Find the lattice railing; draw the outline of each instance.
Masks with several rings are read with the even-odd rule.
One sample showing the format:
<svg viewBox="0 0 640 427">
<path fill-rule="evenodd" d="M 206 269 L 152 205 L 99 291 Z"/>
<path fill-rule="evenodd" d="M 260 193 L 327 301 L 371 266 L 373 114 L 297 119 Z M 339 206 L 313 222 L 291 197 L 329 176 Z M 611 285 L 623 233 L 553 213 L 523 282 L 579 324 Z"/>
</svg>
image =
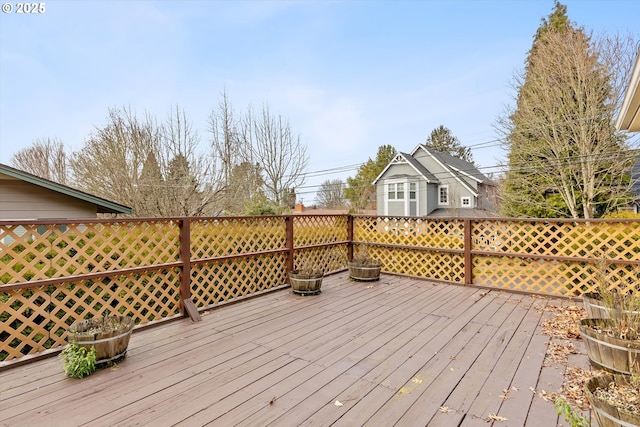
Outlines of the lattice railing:
<svg viewBox="0 0 640 427">
<path fill-rule="evenodd" d="M 546 220 L 530 221 L 485 220 L 473 222 L 472 243 L 472 250 L 477 250 L 494 252 L 588 258 L 604 258 L 630 260 L 640 260 L 640 221 L 630 222 L 573 222 Z"/>
<path fill-rule="evenodd" d="M 374 217 L 341 215 L 287 216 L 143 220 L 101 220 L 63 223 L 47 221 L 31 224 L 18 224 L 14 221 L 0 221 L 0 362 L 64 345 L 66 330 L 74 321 L 111 313 L 131 315 L 138 325 L 182 315 L 181 301 L 189 297 L 200 310 L 228 301 L 285 285 L 289 268 L 316 267 L 326 273 L 345 269 L 348 256 L 364 252 L 382 262 L 383 271 L 445 281 L 556 295 L 578 296 L 597 289 L 597 260 L 607 259 L 610 286 L 623 291 L 640 291 L 640 221 L 583 221 L 483 219 L 477 220 Z"/>
<path fill-rule="evenodd" d="M 284 217 L 267 216 L 263 217 L 225 217 L 193 220 L 191 224 L 191 259 L 195 260 L 273 250 L 286 249 L 286 230 Z"/>
<path fill-rule="evenodd" d="M 66 344 L 66 333 L 70 325 L 77 321 L 92 317 L 114 314 L 132 316 L 138 325 L 180 314 L 179 295 L 177 284 L 177 272 L 173 270 L 160 270 L 143 275 L 133 274 L 108 277 L 98 280 L 86 280 L 70 282 L 54 285 L 7 290 L 0 290 L 0 317 L 3 327 L 0 333 L 0 360 L 7 360 L 61 346 Z"/>
<path fill-rule="evenodd" d="M 402 218 L 382 217 L 354 217 L 354 242 L 366 242 L 374 244 L 389 244 L 444 249 L 464 249 L 464 224 L 463 220 L 449 219 Z"/>
<path fill-rule="evenodd" d="M 609 273 L 610 286 L 623 292 L 640 291 L 640 227 L 640 221 L 578 221 L 556 220 L 482 220 L 473 222 L 471 237 L 471 250 L 473 254 L 473 283 L 493 287 L 556 295 L 577 296 L 598 290 L 598 262 L 605 259 Z"/>
<path fill-rule="evenodd" d="M 4 284 L 9 284 L 48 279 L 52 279 L 83 274 L 122 270 L 135 267 L 173 262 L 178 261 L 178 228 L 173 221 L 163 221 L 75 223 L 53 224 L 49 223 L 10 225 L 0 227 L 1 256 L 0 269 L 0 281 Z"/>
<path fill-rule="evenodd" d="M 286 253 L 274 254 L 275 255 L 250 257 L 199 264 L 191 268 L 191 287 L 192 299 L 197 308 L 203 308 L 249 295 L 283 285 L 286 281 Z"/>
<path fill-rule="evenodd" d="M 293 217 L 294 237 L 294 246 L 298 247 L 339 242 L 343 242 L 347 240 L 347 216 L 322 216 L 300 215 Z"/>
</svg>

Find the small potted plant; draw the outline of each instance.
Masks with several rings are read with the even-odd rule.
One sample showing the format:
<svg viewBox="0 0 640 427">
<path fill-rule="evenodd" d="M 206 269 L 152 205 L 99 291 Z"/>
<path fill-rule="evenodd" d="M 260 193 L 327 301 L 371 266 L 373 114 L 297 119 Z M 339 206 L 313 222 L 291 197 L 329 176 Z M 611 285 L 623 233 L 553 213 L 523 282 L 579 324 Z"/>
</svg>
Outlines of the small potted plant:
<svg viewBox="0 0 640 427">
<path fill-rule="evenodd" d="M 358 281 L 376 281 L 380 279 L 381 266 L 381 262 L 368 256 L 368 248 L 365 246 L 358 255 L 348 262 L 349 273 L 350 279 Z"/>
<path fill-rule="evenodd" d="M 95 349 L 96 364 L 101 364 L 116 360 L 125 356 L 134 324 L 133 318 L 129 316 L 112 315 L 92 318 L 72 324 L 68 332 L 67 336 L 69 343 L 79 347 L 83 347 L 88 350 Z"/>
<path fill-rule="evenodd" d="M 79 346 L 70 342 L 60 354 L 65 375 L 70 377 L 79 379 L 89 375 L 96 370 L 96 352 L 94 347 L 88 348 Z"/>
<path fill-rule="evenodd" d="M 301 267 L 290 272 L 289 273 L 289 279 L 292 290 L 295 294 L 304 295 L 315 295 L 320 293 L 324 273 L 320 268 L 311 266 L 309 262 L 305 262 Z"/>
</svg>

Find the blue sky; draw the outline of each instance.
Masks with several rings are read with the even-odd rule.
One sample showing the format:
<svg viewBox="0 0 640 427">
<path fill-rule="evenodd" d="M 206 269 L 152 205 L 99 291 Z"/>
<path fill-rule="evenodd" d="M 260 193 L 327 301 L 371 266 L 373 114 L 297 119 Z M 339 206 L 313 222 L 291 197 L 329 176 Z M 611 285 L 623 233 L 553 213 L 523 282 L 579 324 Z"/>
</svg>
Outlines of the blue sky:
<svg viewBox="0 0 640 427">
<path fill-rule="evenodd" d="M 131 107 L 141 116 L 148 112 L 162 120 L 177 103 L 184 110 L 198 132 L 203 150 L 208 146 L 207 116 L 217 105 L 220 93 L 226 88 L 236 112 L 267 103 L 273 113 L 285 115 L 308 148 L 310 177 L 299 193 L 305 204 L 313 203 L 315 188 L 325 180 L 353 176 L 355 169 L 323 174 L 312 173 L 361 163 L 376 155 L 378 146 L 390 144 L 400 151 L 410 151 L 440 125 L 447 126 L 463 145 L 470 146 L 476 162 L 488 172 L 505 157 L 496 143 L 495 119 L 513 102 L 512 75 L 522 68 L 536 30 L 553 8 L 553 1 L 365 1 L 135 1 L 46 1 L 42 14 L 15 14 L 17 2 L 9 1 L 15 11 L 0 15 L 0 163 L 9 164 L 11 156 L 37 138 L 57 137 L 69 148 L 77 151 L 94 127 L 106 124 L 108 108 Z M 640 1 L 565 1 L 571 21 L 597 33 L 640 33 Z"/>
</svg>

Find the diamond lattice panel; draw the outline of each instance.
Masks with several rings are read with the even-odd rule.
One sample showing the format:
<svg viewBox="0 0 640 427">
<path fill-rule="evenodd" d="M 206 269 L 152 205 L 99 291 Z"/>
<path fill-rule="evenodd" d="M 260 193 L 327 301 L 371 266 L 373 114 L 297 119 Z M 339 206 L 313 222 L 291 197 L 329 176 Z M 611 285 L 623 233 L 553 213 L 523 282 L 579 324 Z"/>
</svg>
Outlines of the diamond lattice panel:
<svg viewBox="0 0 640 427">
<path fill-rule="evenodd" d="M 43 286 L 38 288 L 4 291 L 0 292 L 0 320 L 3 326 L 0 332 L 0 361 L 22 357 L 23 355 L 40 352 L 51 346 L 48 327 L 49 315 L 47 308 L 51 297 Z"/>
<path fill-rule="evenodd" d="M 0 297 L 0 318 L 3 322 L 0 356 L 8 359 L 38 352 L 48 348 L 54 348 L 66 344 L 66 332 L 71 324 L 92 317 L 114 314 L 133 316 L 136 325 L 180 314 L 179 276 L 177 271 L 164 270 L 142 274 L 122 275 L 95 281 L 81 281 L 64 284 L 1 292 Z"/>
<path fill-rule="evenodd" d="M 192 277 L 191 284 L 192 299 L 197 307 L 205 307 L 282 285 L 286 283 L 286 255 L 282 254 L 267 255 L 195 265 L 191 270 Z"/>
<path fill-rule="evenodd" d="M 318 270 L 327 273 L 348 267 L 347 266 L 347 249 L 345 245 L 333 246 L 301 250 L 295 251 L 294 262 L 294 269 L 305 269 Z"/>
<path fill-rule="evenodd" d="M 286 225 L 284 217 L 275 217 L 264 216 L 260 217 L 239 218 L 231 217 L 193 221 L 191 225 L 191 254 L 193 260 L 256 252 L 286 248 Z"/>
<path fill-rule="evenodd" d="M 347 240 L 347 216 L 323 216 L 301 215 L 293 216 L 294 226 L 294 246 L 299 247 L 341 241 Z"/>
<path fill-rule="evenodd" d="M 579 296 L 585 293 L 596 291 L 595 271 L 593 267 L 584 263 L 553 261 L 530 259 L 520 259 L 508 257 L 495 257 L 473 256 L 473 280 L 474 284 L 491 287 L 514 290 L 564 296 Z"/>
<path fill-rule="evenodd" d="M 383 271 L 391 272 L 432 279 L 443 280 L 460 283 L 464 283 L 464 259 L 462 255 L 451 253 L 447 253 L 432 251 L 421 251 L 405 249 L 389 249 L 373 246 L 369 248 L 369 256 L 381 261 Z"/>
<path fill-rule="evenodd" d="M 354 241 L 388 244 L 453 249 L 464 249 L 464 222 L 457 220 L 449 220 L 414 218 L 366 217 L 354 217 Z"/>
<path fill-rule="evenodd" d="M 1 229 L 2 255 L 0 265 L 0 277 L 3 283 L 14 283 L 131 268 L 139 266 L 177 261 L 179 253 L 178 228 L 174 223 L 166 221 L 81 223 L 12 226 L 4 224 Z"/>
<path fill-rule="evenodd" d="M 472 249 L 476 250 L 506 253 L 521 253 L 541 255 L 592 258 L 599 258 L 604 257 L 612 259 L 640 260 L 640 221 L 634 222 L 562 222 L 546 221 L 542 222 L 530 221 L 499 221 L 488 220 L 473 223 L 472 236 Z"/>
</svg>

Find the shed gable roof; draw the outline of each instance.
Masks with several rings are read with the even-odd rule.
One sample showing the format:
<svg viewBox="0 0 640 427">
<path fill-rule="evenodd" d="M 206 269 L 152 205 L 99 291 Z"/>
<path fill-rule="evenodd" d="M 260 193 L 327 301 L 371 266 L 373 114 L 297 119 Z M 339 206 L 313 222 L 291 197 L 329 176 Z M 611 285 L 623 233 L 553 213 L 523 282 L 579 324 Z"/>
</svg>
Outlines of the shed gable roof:
<svg viewBox="0 0 640 427">
<path fill-rule="evenodd" d="M 488 183 L 492 181 L 478 170 L 476 166 L 471 163 L 457 157 L 453 156 L 448 153 L 443 152 L 430 148 L 423 144 L 419 144 L 413 151 L 411 154 L 414 155 L 421 150 L 427 153 L 439 163 L 446 170 L 453 175 L 462 174 L 480 183 Z"/>
<path fill-rule="evenodd" d="M 132 214 L 134 209 L 81 191 L 37 176 L 11 167 L 0 163 L 0 173 L 5 175 L 46 189 L 55 192 L 78 199 L 82 201 L 96 205 L 98 213 Z"/>
<path fill-rule="evenodd" d="M 378 181 L 382 178 L 393 165 L 403 164 L 407 164 L 411 166 L 416 172 L 416 174 L 423 178 L 426 182 L 431 183 L 439 183 L 438 179 L 421 163 L 411 155 L 406 153 L 398 152 L 394 158 L 383 170 L 373 182 L 373 185 L 376 185 Z"/>
</svg>

